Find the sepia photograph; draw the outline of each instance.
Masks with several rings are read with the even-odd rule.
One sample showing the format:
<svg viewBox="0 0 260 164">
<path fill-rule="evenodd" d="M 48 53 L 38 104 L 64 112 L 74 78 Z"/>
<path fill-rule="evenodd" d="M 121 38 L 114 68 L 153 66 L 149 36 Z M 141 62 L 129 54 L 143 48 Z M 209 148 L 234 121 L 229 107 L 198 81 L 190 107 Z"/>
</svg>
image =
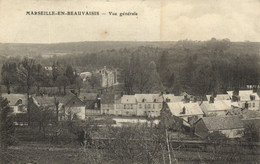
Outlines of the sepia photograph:
<svg viewBox="0 0 260 164">
<path fill-rule="evenodd" d="M 260 162 L 260 0 L 99 0 L 93 1 L 89 0 L 0 0 L 0 164 L 220 164 L 256 164 Z"/>
</svg>

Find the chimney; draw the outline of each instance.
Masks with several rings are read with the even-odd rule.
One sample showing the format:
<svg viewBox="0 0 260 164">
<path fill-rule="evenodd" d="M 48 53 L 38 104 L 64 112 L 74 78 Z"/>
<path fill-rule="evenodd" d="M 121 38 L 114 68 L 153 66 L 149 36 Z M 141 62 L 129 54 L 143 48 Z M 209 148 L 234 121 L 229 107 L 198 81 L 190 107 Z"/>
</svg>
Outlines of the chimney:
<svg viewBox="0 0 260 164">
<path fill-rule="evenodd" d="M 180 114 L 185 114 L 186 112 L 186 108 L 184 107 L 183 106 L 182 111 Z"/>
<path fill-rule="evenodd" d="M 250 99 L 251 101 L 255 100 L 255 95 L 250 95 Z"/>
<path fill-rule="evenodd" d="M 239 89 L 235 89 L 233 92 L 234 97 L 235 96 L 239 96 Z"/>
<path fill-rule="evenodd" d="M 246 100 L 245 107 L 247 110 L 248 108 L 248 102 Z"/>
<path fill-rule="evenodd" d="M 210 96 L 210 103 L 214 103 L 214 97 L 212 96 Z"/>
<path fill-rule="evenodd" d="M 187 95 L 185 95 L 184 98 L 185 103 L 189 103 L 190 101 L 190 97 L 189 99 Z"/>
</svg>

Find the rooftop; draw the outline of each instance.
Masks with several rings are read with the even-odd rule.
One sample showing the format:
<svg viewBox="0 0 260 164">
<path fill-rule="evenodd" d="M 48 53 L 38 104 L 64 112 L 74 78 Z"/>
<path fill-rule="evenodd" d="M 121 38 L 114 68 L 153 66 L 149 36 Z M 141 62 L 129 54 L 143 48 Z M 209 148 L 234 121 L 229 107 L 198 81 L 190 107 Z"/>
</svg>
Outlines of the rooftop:
<svg viewBox="0 0 260 164">
<path fill-rule="evenodd" d="M 192 103 L 176 102 L 171 102 L 167 103 L 168 106 L 173 115 L 178 116 L 184 116 L 199 115 L 203 115 L 203 113 L 198 103 Z M 185 112 L 183 112 L 183 110 L 185 107 Z"/>
<path fill-rule="evenodd" d="M 211 131 L 218 130 L 235 129 L 243 128 L 244 126 L 243 122 L 242 121 L 239 117 L 240 116 L 232 116 L 228 117 L 204 117 L 200 119 L 204 122 L 205 126 L 206 124 L 207 129 Z"/>
<path fill-rule="evenodd" d="M 33 97 L 35 101 L 36 101 L 38 105 L 43 106 L 50 106 L 55 105 L 55 98 L 54 97 L 44 96 L 36 96 L 34 97 Z"/>
<path fill-rule="evenodd" d="M 17 105 L 17 101 L 20 99 L 22 100 L 22 104 L 26 105 L 27 103 L 27 95 L 25 94 L 10 94 L 4 93 L 3 92 L 2 97 L 7 98 L 8 102 L 9 100 L 9 105 L 12 106 L 13 106 Z"/>
<path fill-rule="evenodd" d="M 240 101 L 250 101 L 250 96 L 255 96 L 255 100 L 260 100 L 260 99 L 257 93 L 254 93 L 253 90 L 241 90 L 239 91 Z M 230 98 L 232 98 L 233 92 L 234 91 L 227 91 L 228 94 Z"/>
<path fill-rule="evenodd" d="M 227 94 L 217 94 L 215 98 L 213 99 L 216 101 L 226 100 L 230 100 L 230 96 Z M 208 101 L 210 101 L 210 99 L 211 95 L 206 95 Z"/>
<path fill-rule="evenodd" d="M 127 104 L 131 103 L 129 104 L 135 104 L 136 102 L 135 96 L 133 95 L 123 95 L 121 98 L 121 103 L 129 103 Z"/>
<path fill-rule="evenodd" d="M 238 106 L 238 105 L 237 101 L 236 103 L 233 103 L 229 100 L 220 100 L 218 101 L 214 101 L 214 103 L 211 103 L 207 101 L 203 101 L 202 105 L 201 103 L 201 107 L 203 110 L 212 111 L 218 111 L 227 110 L 231 109 L 232 104 L 234 106 Z"/>
</svg>

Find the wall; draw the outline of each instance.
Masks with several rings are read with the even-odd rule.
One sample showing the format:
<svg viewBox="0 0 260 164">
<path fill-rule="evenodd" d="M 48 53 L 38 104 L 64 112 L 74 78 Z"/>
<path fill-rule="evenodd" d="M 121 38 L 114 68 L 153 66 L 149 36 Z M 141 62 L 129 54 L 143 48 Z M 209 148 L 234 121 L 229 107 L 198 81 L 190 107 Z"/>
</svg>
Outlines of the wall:
<svg viewBox="0 0 260 164">
<path fill-rule="evenodd" d="M 224 130 L 220 130 L 220 132 L 226 136 L 228 138 L 241 138 L 243 135 L 244 128 L 239 128 L 241 129 L 236 129 Z M 209 131 L 209 133 L 213 133 L 213 131 Z"/>
<path fill-rule="evenodd" d="M 255 100 L 251 101 L 247 101 L 248 103 L 248 109 L 251 110 L 259 110 L 260 108 L 260 100 Z M 244 104 L 247 102 L 245 101 L 239 101 L 238 103 L 240 108 L 241 106 L 242 108 L 246 106 Z"/>
<path fill-rule="evenodd" d="M 137 115 L 140 116 L 156 117 L 160 115 L 160 111 L 162 108 L 162 103 L 158 102 L 160 103 L 151 103 L 146 102 L 142 103 L 137 103 Z"/>
</svg>

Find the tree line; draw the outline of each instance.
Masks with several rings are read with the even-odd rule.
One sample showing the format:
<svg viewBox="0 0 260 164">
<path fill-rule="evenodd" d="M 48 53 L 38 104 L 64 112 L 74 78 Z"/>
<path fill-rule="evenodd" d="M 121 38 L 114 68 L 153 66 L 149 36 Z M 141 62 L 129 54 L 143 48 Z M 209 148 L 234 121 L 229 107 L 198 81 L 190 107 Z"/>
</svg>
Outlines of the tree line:
<svg viewBox="0 0 260 164">
<path fill-rule="evenodd" d="M 247 42 L 236 43 L 226 39 L 218 40 L 214 38 L 208 41 L 196 41 L 184 40 L 176 42 L 169 47 L 142 46 L 135 48 L 127 48 L 107 50 L 102 50 L 98 53 L 78 52 L 72 55 L 57 56 L 46 59 L 41 59 L 43 63 L 58 63 L 64 66 L 68 65 L 72 66 L 75 72 L 82 72 L 86 71 L 91 72 L 104 67 L 119 70 L 118 81 L 123 84 L 123 90 L 125 94 L 162 92 L 170 92 L 177 95 L 184 91 L 197 96 L 204 96 L 205 94 L 220 93 L 224 93 L 228 90 L 241 89 L 246 87 L 246 85 L 255 85 L 259 84 L 259 72 L 260 68 L 259 59 L 259 44 Z M 55 86 L 55 82 L 64 85 L 74 83 L 71 68 L 68 68 L 59 75 L 53 68 L 51 80 L 46 80 L 50 86 Z M 96 87 L 97 78 L 94 78 L 91 84 L 92 88 Z M 8 85 L 8 79 L 3 81 Z M 43 80 L 38 79 L 39 82 Z"/>
</svg>

